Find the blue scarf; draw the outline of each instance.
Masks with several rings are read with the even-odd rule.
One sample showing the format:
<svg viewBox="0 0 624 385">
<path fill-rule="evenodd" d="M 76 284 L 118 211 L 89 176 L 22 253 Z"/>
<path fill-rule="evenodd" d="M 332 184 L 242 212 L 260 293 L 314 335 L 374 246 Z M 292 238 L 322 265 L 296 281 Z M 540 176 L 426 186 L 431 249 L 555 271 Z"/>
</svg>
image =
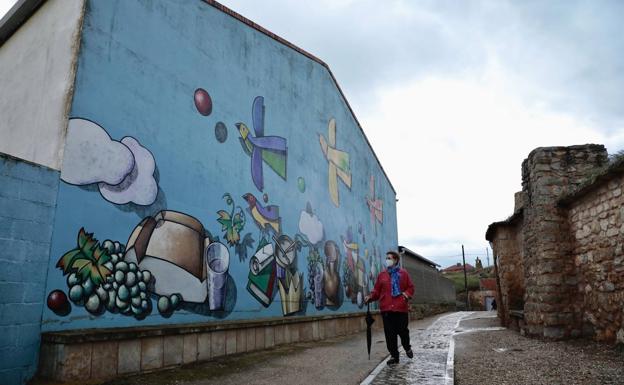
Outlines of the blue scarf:
<svg viewBox="0 0 624 385">
<path fill-rule="evenodd" d="M 391 277 L 391 281 L 392 297 L 396 297 L 400 295 L 401 295 L 400 284 L 399 286 L 400 278 L 400 267 L 398 266 L 394 266 L 396 267 L 392 267 L 388 268 L 388 271 Z"/>
</svg>

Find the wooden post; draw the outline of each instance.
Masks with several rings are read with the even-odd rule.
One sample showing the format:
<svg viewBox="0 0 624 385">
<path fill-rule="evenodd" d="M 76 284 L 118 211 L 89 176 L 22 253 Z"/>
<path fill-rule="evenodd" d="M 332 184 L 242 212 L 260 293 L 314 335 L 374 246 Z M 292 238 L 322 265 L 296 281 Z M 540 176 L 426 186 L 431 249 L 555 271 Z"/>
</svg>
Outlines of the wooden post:
<svg viewBox="0 0 624 385">
<path fill-rule="evenodd" d="M 469 300 L 467 284 L 467 280 L 466 265 L 465 260 L 464 245 L 462 245 L 462 251 L 463 267 L 465 283 L 466 301 L 466 310 L 469 310 Z"/>
</svg>

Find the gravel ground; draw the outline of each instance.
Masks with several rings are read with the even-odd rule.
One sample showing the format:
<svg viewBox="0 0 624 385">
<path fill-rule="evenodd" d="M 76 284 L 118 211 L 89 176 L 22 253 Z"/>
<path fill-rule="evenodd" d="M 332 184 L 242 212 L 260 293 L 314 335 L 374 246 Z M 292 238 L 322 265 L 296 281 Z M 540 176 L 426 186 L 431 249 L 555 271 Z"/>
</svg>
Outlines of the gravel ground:
<svg viewBox="0 0 624 385">
<path fill-rule="evenodd" d="M 526 338 L 514 331 L 505 330 L 499 331 L 473 332 L 455 335 L 455 385 L 534 384 L 553 385 L 557 384 L 574 385 L 580 384 L 587 385 L 609 384 L 618 385 L 624 384 L 624 354 L 613 347 L 587 340 L 577 340 L 557 342 L 549 342 Z M 494 318 L 464 320 L 460 324 L 460 331 L 475 328 L 499 326 L 498 319 Z"/>
</svg>

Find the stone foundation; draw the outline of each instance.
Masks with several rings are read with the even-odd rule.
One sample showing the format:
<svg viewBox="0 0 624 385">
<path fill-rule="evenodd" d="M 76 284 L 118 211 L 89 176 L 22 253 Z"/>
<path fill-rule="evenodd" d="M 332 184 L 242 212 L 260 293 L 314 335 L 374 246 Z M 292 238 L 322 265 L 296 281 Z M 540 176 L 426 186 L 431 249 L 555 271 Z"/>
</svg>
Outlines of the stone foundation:
<svg viewBox="0 0 624 385">
<path fill-rule="evenodd" d="M 366 331 L 365 314 L 360 313 L 334 316 L 268 319 L 253 322 L 245 321 L 211 324 L 96 330 L 80 330 L 42 334 L 42 341 L 38 377 L 58 381 L 73 381 L 104 380 L 120 376 L 154 371 L 211 359 L 222 356 L 272 348 L 279 345 L 320 340 Z M 375 312 L 374 329 L 382 328 L 382 321 L 379 312 Z"/>
</svg>

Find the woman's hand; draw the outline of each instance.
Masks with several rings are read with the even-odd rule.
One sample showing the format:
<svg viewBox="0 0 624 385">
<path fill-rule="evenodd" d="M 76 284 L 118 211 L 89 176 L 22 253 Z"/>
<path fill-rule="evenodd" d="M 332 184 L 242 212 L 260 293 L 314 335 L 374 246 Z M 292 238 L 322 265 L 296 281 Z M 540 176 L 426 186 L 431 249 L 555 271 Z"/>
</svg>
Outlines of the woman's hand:
<svg viewBox="0 0 624 385">
<path fill-rule="evenodd" d="M 371 302 L 370 301 L 370 295 L 366 295 L 364 298 L 364 302 L 367 303 Z"/>
<path fill-rule="evenodd" d="M 404 292 L 401 293 L 401 294 L 407 302 L 408 299 L 409 301 L 409 296 Z"/>
</svg>

